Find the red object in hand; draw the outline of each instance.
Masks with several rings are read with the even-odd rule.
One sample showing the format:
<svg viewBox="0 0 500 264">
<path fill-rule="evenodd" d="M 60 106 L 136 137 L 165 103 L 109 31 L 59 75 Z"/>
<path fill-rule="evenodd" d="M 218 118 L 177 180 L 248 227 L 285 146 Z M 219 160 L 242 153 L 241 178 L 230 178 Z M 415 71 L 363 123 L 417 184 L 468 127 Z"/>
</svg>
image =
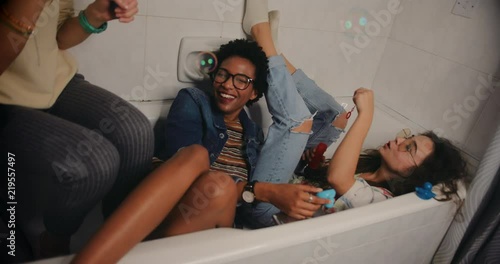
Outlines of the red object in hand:
<svg viewBox="0 0 500 264">
<path fill-rule="evenodd" d="M 324 143 L 319 143 L 314 153 L 313 157 L 308 164 L 308 167 L 311 169 L 318 169 L 320 164 L 321 163 L 323 159 L 323 155 L 326 150 L 328 146 Z"/>
</svg>

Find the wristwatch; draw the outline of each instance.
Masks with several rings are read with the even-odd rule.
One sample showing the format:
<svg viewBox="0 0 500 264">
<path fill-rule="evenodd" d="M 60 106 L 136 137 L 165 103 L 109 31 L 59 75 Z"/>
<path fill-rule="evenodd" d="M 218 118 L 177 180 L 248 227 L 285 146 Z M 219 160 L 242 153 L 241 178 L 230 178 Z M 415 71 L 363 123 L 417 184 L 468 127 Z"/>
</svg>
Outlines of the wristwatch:
<svg viewBox="0 0 500 264">
<path fill-rule="evenodd" d="M 255 183 L 259 182 L 254 180 L 255 181 L 247 182 L 247 183 L 244 188 L 244 190 L 242 194 L 242 197 L 243 201 L 249 204 L 253 203 L 255 200 L 254 188 L 255 184 Z"/>
</svg>

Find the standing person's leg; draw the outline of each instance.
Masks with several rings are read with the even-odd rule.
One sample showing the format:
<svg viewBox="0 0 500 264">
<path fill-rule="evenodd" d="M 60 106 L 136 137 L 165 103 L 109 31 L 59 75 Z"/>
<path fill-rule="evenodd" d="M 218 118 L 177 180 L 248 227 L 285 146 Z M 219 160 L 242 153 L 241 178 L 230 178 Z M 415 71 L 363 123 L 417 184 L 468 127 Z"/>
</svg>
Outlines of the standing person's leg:
<svg viewBox="0 0 500 264">
<path fill-rule="evenodd" d="M 116 180 L 111 190 L 105 197 L 102 203 L 104 217 L 108 217 L 127 195 L 130 191 L 134 189 L 146 175 L 151 165 L 154 139 L 151 125 L 145 116 L 137 109 L 124 100 L 112 93 L 89 83 L 78 73 L 70 82 L 49 112 L 57 116 L 85 127 L 92 131 L 91 136 L 97 143 L 107 138 L 116 148 L 120 156 L 119 168 Z"/>
<path fill-rule="evenodd" d="M 3 154 L 12 153 L 15 160 L 12 166 L 15 171 L 15 196 L 3 198 L 14 199 L 17 203 L 16 217 L 20 226 L 31 228 L 38 213 L 42 213 L 46 231 L 42 235 L 42 241 L 31 241 L 35 243 L 40 243 L 42 257 L 47 257 L 69 253 L 69 242 L 71 235 L 76 232 L 86 215 L 92 208 L 110 189 L 116 178 L 120 158 L 114 145 L 106 139 L 96 142 L 92 137 L 92 131 L 86 128 L 42 111 L 18 106 L 8 106 L 2 105 L 0 109 L 0 115 L 3 121 L 0 127 L 0 148 Z"/>
<path fill-rule="evenodd" d="M 273 117 L 273 124 L 269 127 L 268 135 L 259 156 L 255 171 L 251 180 L 275 183 L 287 183 L 291 176 L 297 164 L 304 149 L 312 127 L 312 116 L 297 90 L 291 76 L 287 70 L 284 58 L 277 55 L 272 38 L 269 23 L 261 21 L 257 18 L 263 17 L 261 13 L 264 12 L 267 20 L 267 0 L 252 0 L 246 2 L 245 20 L 253 20 L 260 23 L 255 24 L 244 20 L 244 25 L 251 25 L 251 35 L 263 49 L 269 59 L 268 91 L 266 95 L 266 101 L 270 112 Z M 262 227 L 272 225 L 272 215 L 278 213 L 279 209 L 268 203 L 258 203 L 245 213 L 251 217 L 252 227 Z M 247 11 L 258 12 L 258 14 L 252 14 Z M 247 26 L 246 31 L 250 31 Z"/>
</svg>

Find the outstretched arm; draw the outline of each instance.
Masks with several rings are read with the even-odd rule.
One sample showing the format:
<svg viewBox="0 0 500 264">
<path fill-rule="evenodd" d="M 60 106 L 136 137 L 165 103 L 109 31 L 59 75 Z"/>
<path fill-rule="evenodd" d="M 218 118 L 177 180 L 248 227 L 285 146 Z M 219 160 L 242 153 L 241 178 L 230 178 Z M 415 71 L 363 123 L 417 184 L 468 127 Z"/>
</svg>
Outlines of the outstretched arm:
<svg viewBox="0 0 500 264">
<path fill-rule="evenodd" d="M 328 180 L 339 195 L 342 195 L 351 188 L 355 181 L 354 176 L 359 156 L 361 152 L 362 146 L 372 122 L 374 109 L 374 102 L 373 91 L 365 88 L 360 88 L 355 91 L 353 99 L 358 111 L 358 116 L 335 152 L 329 165 L 328 172 Z"/>
</svg>

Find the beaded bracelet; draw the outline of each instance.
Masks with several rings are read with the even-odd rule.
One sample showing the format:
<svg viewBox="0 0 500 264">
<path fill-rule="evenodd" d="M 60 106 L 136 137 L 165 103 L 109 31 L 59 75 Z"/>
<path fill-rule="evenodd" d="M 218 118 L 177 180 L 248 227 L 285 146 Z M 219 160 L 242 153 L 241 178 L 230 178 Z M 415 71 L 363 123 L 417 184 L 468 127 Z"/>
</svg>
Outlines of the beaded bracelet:
<svg viewBox="0 0 500 264">
<path fill-rule="evenodd" d="M 98 28 L 96 28 L 89 23 L 83 9 L 82 12 L 81 10 L 78 17 L 79 21 L 79 22 L 82 27 L 86 32 L 91 34 L 94 33 L 100 33 L 106 30 L 107 28 L 107 21 Z"/>
<path fill-rule="evenodd" d="M 33 34 L 34 29 L 36 25 L 29 25 L 24 23 L 18 19 L 13 16 L 5 7 L 2 7 L 0 11 L 0 21 L 6 26 L 10 29 L 19 34 L 25 37 L 28 37 Z"/>
</svg>

